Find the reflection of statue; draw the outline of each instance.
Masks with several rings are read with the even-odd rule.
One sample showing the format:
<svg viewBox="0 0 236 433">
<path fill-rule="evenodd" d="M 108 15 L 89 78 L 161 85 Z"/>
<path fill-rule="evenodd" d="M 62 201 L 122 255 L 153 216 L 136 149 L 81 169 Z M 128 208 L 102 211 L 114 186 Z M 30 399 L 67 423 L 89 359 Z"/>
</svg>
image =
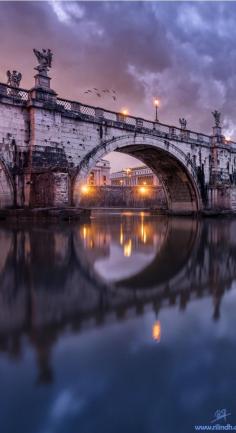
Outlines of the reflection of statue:
<svg viewBox="0 0 236 433">
<path fill-rule="evenodd" d="M 18 88 L 20 84 L 21 78 L 22 80 L 22 75 L 21 73 L 14 70 L 12 72 L 8 70 L 7 72 L 8 82 L 7 80 L 7 85 Z"/>
<path fill-rule="evenodd" d="M 215 120 L 215 126 L 218 127 L 220 126 L 220 119 L 221 113 L 216 110 L 213 112 L 212 113 L 212 114 Z"/>
<path fill-rule="evenodd" d="M 37 58 L 39 64 L 35 69 L 44 74 L 45 75 L 47 75 L 47 72 L 50 67 L 51 69 L 52 57 L 53 55 L 50 49 L 42 49 L 42 51 L 39 51 L 35 49 L 33 49 L 34 53 Z"/>
<path fill-rule="evenodd" d="M 179 118 L 179 122 L 182 130 L 186 130 L 187 126 L 187 120 L 184 118 Z"/>
<path fill-rule="evenodd" d="M 213 300 L 214 308 L 213 319 L 216 321 L 220 319 L 220 309 L 223 293 L 224 295 L 224 290 L 216 290 L 216 291 L 213 295 Z"/>
</svg>

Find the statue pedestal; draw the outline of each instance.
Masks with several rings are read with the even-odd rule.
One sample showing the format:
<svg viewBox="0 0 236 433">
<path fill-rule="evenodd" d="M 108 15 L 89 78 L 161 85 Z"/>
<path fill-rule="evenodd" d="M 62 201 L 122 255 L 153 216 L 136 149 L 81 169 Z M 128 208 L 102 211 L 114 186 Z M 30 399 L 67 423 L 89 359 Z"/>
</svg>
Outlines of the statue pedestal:
<svg viewBox="0 0 236 433">
<path fill-rule="evenodd" d="M 46 75 L 44 75 L 39 73 L 37 74 L 36 74 L 34 78 L 35 78 L 35 88 L 41 88 L 47 90 L 45 89 L 50 89 L 50 84 L 51 78 Z"/>
<path fill-rule="evenodd" d="M 30 91 L 31 100 L 35 100 L 41 102 L 47 102 L 51 103 L 56 104 L 57 98 L 57 93 L 53 90 L 50 88 L 50 84 L 51 78 L 46 75 L 48 74 L 40 73 L 39 71 L 39 73 L 35 75 L 35 85 Z"/>
<path fill-rule="evenodd" d="M 219 126 L 215 126 L 213 127 L 212 144 L 215 145 L 220 144 L 224 144 L 225 140 L 225 138 L 222 134 L 222 128 Z"/>
<path fill-rule="evenodd" d="M 221 136 L 222 134 L 222 128 L 219 126 L 214 126 L 213 129 L 213 136 Z"/>
</svg>

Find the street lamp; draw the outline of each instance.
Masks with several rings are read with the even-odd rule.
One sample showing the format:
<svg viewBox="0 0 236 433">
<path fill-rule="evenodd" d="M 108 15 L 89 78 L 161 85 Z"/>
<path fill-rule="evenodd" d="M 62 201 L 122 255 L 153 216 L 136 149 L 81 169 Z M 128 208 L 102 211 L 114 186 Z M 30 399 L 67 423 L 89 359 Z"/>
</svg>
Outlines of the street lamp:
<svg viewBox="0 0 236 433">
<path fill-rule="evenodd" d="M 89 187 L 86 185 L 82 185 L 81 190 L 82 194 L 88 194 L 89 192 Z"/>
<path fill-rule="evenodd" d="M 129 181 L 129 177 L 131 177 L 131 169 L 130 168 L 126 168 L 125 170 L 126 174 L 126 186 L 128 186 L 130 182 Z"/>
<path fill-rule="evenodd" d="M 153 103 L 154 103 L 155 111 L 155 122 L 158 122 L 158 109 L 160 105 L 160 103 L 157 97 L 155 97 Z"/>
<path fill-rule="evenodd" d="M 126 119 L 129 114 L 129 112 L 127 108 L 123 108 L 122 110 L 121 108 L 119 115 L 118 113 L 118 117 L 119 121 L 124 122 L 126 122 Z"/>
<path fill-rule="evenodd" d="M 140 194 L 144 195 L 148 192 L 146 187 L 145 186 L 141 186 L 139 189 Z"/>
</svg>

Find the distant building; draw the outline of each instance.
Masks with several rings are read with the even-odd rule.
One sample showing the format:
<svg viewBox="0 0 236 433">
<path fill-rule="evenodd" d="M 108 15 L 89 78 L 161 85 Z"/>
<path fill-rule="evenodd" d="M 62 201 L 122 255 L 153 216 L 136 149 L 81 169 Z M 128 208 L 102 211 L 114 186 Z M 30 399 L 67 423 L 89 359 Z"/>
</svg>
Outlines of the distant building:
<svg viewBox="0 0 236 433">
<path fill-rule="evenodd" d="M 102 186 L 111 185 L 110 176 L 110 162 L 106 160 L 102 159 L 101 159 L 90 172 L 87 178 L 87 184 L 93 186 Z"/>
<path fill-rule="evenodd" d="M 105 160 L 100 160 L 87 176 L 87 184 L 82 186 L 81 190 L 80 205 L 89 208 L 97 208 L 102 207 L 107 208 L 111 207 L 123 208 L 127 207 L 132 208 L 157 208 L 166 208 L 166 198 L 164 190 L 157 177 L 148 166 L 141 166 L 133 168 L 128 168 L 110 175 L 110 162 Z"/>
<path fill-rule="evenodd" d="M 124 170 L 113 173 L 110 175 L 111 185 L 114 186 L 132 186 L 143 185 L 160 186 L 160 183 L 156 175 L 152 171 L 149 167 L 144 165 L 137 167 L 124 169 Z"/>
</svg>

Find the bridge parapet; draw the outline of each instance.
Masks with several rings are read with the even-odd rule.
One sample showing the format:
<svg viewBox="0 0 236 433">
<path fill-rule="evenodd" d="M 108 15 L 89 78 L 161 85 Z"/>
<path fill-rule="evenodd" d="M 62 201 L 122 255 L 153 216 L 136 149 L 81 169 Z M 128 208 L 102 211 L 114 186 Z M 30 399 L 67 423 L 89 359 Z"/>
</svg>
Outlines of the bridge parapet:
<svg viewBox="0 0 236 433">
<path fill-rule="evenodd" d="M 139 129 L 144 130 L 148 130 L 148 133 L 161 135 L 166 138 L 199 143 L 210 146 L 211 142 L 211 136 L 190 130 L 186 130 L 184 131 L 179 127 L 138 117 L 128 115 L 98 107 L 85 104 L 78 101 L 73 101 L 60 98 L 55 98 L 55 110 L 63 110 L 63 113 L 79 115 L 84 120 L 98 122 L 108 122 L 117 127 L 124 129 L 134 130 Z M 30 91 L 22 88 L 16 88 L 0 82 L 0 97 L 3 103 L 3 98 L 7 97 L 9 103 L 25 105 L 31 101 L 31 96 Z M 44 99 L 46 106 L 48 101 Z M 233 143 L 228 141 L 227 143 Z M 40 100 L 42 102 L 41 97 Z"/>
<path fill-rule="evenodd" d="M 13 87 L 3 83 L 0 83 L 0 98 L 8 97 L 13 104 L 16 103 L 21 103 L 25 104 L 29 99 L 29 92 L 28 90 L 16 87 Z"/>
<path fill-rule="evenodd" d="M 184 131 L 179 127 L 166 124 L 160 122 L 152 121 L 143 118 L 127 115 L 102 108 L 88 105 L 59 98 L 57 98 L 57 105 L 61 107 L 66 113 L 73 113 L 81 115 L 85 120 L 87 115 L 89 120 L 104 122 L 108 121 L 111 125 L 125 129 L 142 129 L 140 130 L 146 129 L 150 133 L 156 135 L 161 135 L 166 138 L 172 139 L 174 138 L 181 141 L 190 141 L 204 144 L 210 146 L 211 142 L 211 136 L 193 131 L 189 130 Z"/>
</svg>

